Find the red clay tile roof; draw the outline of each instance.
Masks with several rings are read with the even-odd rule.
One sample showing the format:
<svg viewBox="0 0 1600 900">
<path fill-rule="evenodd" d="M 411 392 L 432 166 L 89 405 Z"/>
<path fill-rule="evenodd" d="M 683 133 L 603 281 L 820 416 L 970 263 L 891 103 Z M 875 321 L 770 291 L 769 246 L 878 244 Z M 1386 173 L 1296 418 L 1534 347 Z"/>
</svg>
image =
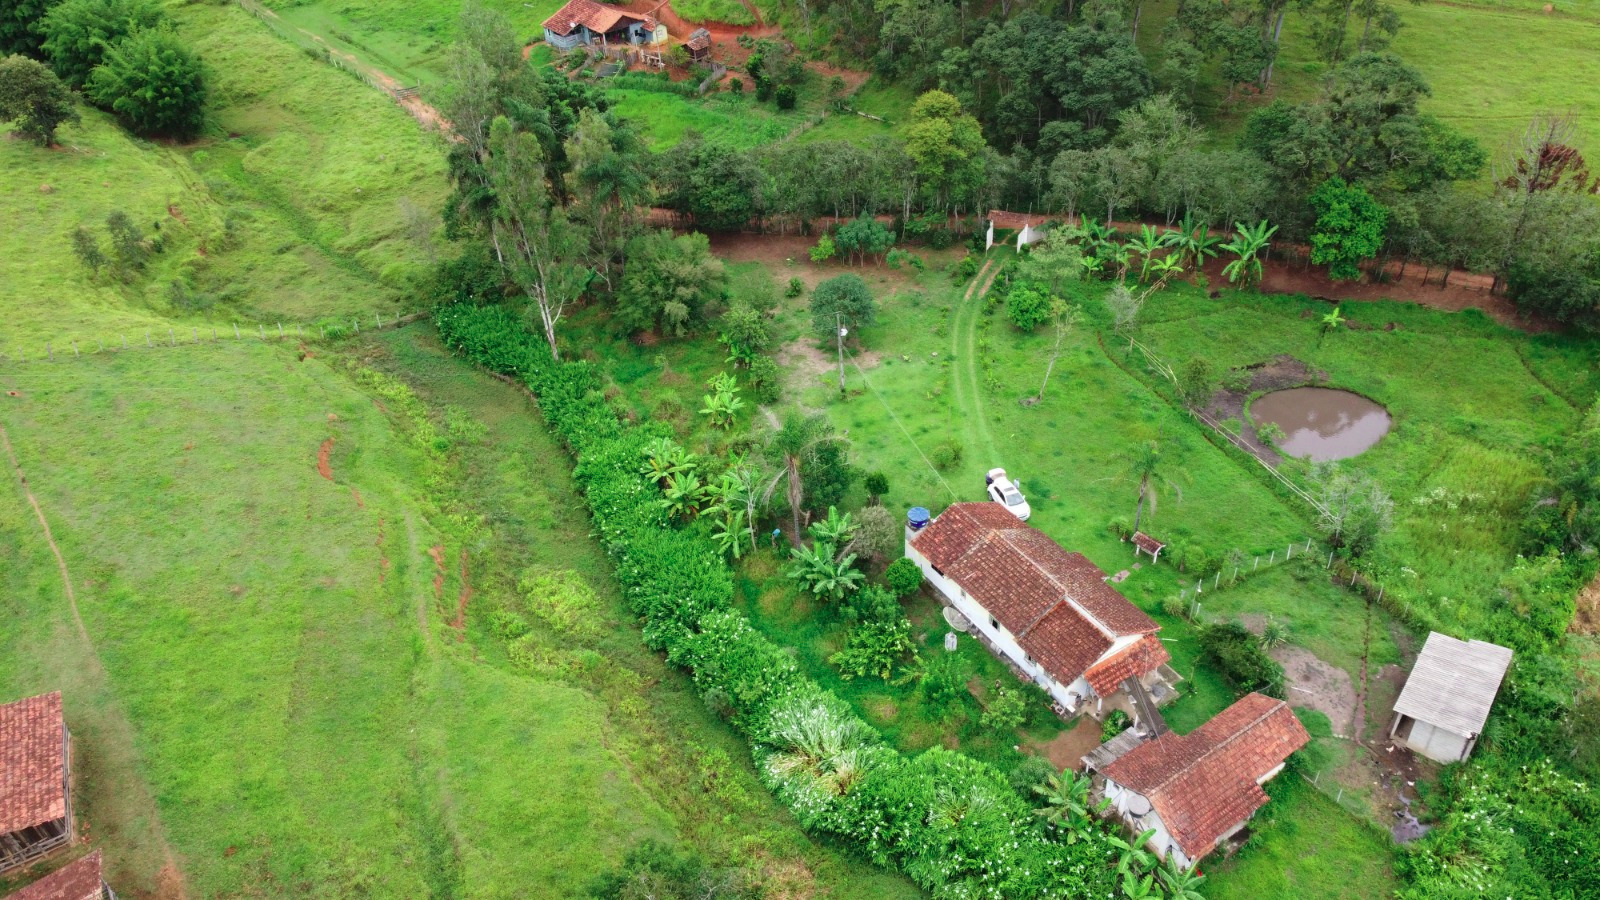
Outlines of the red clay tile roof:
<svg viewBox="0 0 1600 900">
<path fill-rule="evenodd" d="M 1268 798 L 1257 782 L 1308 742 L 1310 737 L 1284 701 L 1252 692 L 1186 736 L 1167 732 L 1123 755 L 1104 769 L 1106 778 L 1147 797 L 1183 853 L 1193 861 L 1212 851 L 1222 836 L 1265 804 Z"/>
<path fill-rule="evenodd" d="M 911 539 L 914 548 L 967 592 L 1014 636 L 1025 651 L 1058 681 L 1066 686 L 1078 679 L 1122 636 L 1153 634 L 1159 626 L 1104 582 L 1106 574 L 1081 554 L 1067 551 L 993 502 L 954 503 Z"/>
<path fill-rule="evenodd" d="M 101 852 L 97 850 L 11 895 L 7 900 L 99 900 L 102 896 L 103 877 Z"/>
<path fill-rule="evenodd" d="M 1098 696 L 1109 696 L 1124 679 L 1143 675 L 1170 661 L 1170 655 L 1159 638 L 1154 633 L 1140 638 L 1131 645 L 1110 658 L 1097 663 L 1085 673 L 1085 677 Z"/>
<path fill-rule="evenodd" d="M 64 818 L 66 813 L 64 741 L 65 731 L 61 693 L 53 692 L 0 706 L 0 835 Z"/>
<path fill-rule="evenodd" d="M 693 51 L 709 49 L 711 45 L 711 37 L 709 31 L 704 28 L 699 28 L 692 32 L 685 45 L 689 50 Z"/>
<path fill-rule="evenodd" d="M 1161 542 L 1141 532 L 1137 532 L 1133 535 L 1132 539 L 1136 546 L 1142 551 L 1154 554 L 1166 546 Z"/>
<path fill-rule="evenodd" d="M 579 24 L 594 32 L 604 34 L 616 29 L 624 20 L 644 22 L 648 28 L 654 29 L 656 23 L 652 18 L 589 0 L 570 0 L 542 24 L 544 28 L 559 36 L 565 36 L 573 32 Z"/>
</svg>

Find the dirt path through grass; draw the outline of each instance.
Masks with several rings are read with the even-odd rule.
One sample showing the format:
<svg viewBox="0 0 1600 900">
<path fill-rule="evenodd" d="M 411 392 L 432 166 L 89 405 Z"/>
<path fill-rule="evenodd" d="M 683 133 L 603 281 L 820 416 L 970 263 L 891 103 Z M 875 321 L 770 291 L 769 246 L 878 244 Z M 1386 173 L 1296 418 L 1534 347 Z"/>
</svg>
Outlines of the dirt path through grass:
<svg viewBox="0 0 1600 900">
<path fill-rule="evenodd" d="M 989 428 L 977 367 L 977 324 L 982 310 L 983 298 L 999 269 L 991 259 L 977 274 L 951 317 L 951 354 L 954 359 L 952 378 L 956 414 L 961 420 L 962 443 L 973 452 L 981 454 L 985 468 L 998 464 L 998 457 Z"/>
<path fill-rule="evenodd" d="M 81 736 L 94 736 L 90 745 L 100 752 L 88 759 L 80 750 L 75 780 L 82 784 L 103 780 L 116 785 L 115 790 L 97 790 L 102 805 L 96 805 L 98 833 L 125 832 L 125 842 L 157 854 L 162 861 L 154 888 L 123 883 L 124 891 L 131 896 L 149 895 L 167 900 L 182 900 L 187 896 L 182 875 L 165 834 L 153 795 L 141 775 L 132 725 L 109 689 L 102 664 L 79 611 L 72 576 L 40 505 L 32 491 L 4 427 L 0 422 L 0 442 L 57 565 L 63 589 L 78 637 L 78 647 L 64 647 L 60 654 L 49 654 L 61 667 L 58 688 L 72 695 L 73 730 Z M 113 862 L 113 871 L 125 871 L 128 860 Z M 69 663 L 76 658 L 82 665 Z"/>
</svg>

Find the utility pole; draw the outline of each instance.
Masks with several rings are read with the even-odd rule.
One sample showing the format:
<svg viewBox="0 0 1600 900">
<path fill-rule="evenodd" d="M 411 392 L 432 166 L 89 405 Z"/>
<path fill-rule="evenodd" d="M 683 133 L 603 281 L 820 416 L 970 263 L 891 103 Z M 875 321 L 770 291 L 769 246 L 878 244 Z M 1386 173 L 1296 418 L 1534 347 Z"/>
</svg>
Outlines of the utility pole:
<svg viewBox="0 0 1600 900">
<path fill-rule="evenodd" d="M 845 395 L 845 373 L 843 360 L 842 343 L 847 331 L 842 324 L 842 314 L 836 311 L 836 331 L 838 351 L 839 379 L 839 389 L 842 399 Z"/>
</svg>

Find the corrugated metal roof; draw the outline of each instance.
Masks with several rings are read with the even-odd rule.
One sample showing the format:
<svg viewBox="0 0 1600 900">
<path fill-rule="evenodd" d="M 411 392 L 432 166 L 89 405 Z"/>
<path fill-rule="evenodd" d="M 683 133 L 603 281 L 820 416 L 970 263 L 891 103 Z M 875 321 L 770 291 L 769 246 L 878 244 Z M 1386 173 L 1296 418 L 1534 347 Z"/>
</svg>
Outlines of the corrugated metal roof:
<svg viewBox="0 0 1600 900">
<path fill-rule="evenodd" d="M 1081 758 L 1086 767 L 1102 772 L 1109 765 L 1139 745 L 1143 740 L 1137 729 L 1130 727 Z"/>
<path fill-rule="evenodd" d="M 1481 732 L 1513 655 L 1511 649 L 1479 640 L 1465 641 L 1431 631 L 1394 708 L 1396 712 L 1465 736 L 1472 736 Z"/>
</svg>

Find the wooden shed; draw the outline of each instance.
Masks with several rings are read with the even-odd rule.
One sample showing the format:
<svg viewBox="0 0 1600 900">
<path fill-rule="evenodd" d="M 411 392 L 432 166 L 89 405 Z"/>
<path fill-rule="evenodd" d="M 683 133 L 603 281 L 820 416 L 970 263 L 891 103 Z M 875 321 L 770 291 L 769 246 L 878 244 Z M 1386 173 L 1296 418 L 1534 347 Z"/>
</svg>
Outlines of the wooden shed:
<svg viewBox="0 0 1600 900">
<path fill-rule="evenodd" d="M 1478 739 L 1513 655 L 1511 649 L 1482 641 L 1464 641 L 1431 631 L 1396 703 L 1389 737 L 1397 744 L 1443 764 L 1467 759 Z"/>
<path fill-rule="evenodd" d="M 117 900 L 116 895 L 103 879 L 103 862 L 101 852 L 97 850 L 88 855 L 65 866 L 11 895 L 6 900 Z"/>
<path fill-rule="evenodd" d="M 71 802 L 71 737 L 64 720 L 61 693 L 53 692 L 0 706 L 0 872 L 19 867 L 72 842 L 74 830 Z"/>
</svg>

